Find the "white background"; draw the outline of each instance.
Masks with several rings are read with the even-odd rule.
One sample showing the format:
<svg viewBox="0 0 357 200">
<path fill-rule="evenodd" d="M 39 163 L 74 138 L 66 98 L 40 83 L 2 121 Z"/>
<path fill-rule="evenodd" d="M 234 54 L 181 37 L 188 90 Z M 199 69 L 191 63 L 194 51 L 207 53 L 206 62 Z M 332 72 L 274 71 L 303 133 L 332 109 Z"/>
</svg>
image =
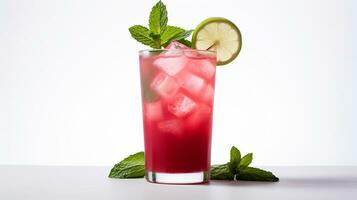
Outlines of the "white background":
<svg viewBox="0 0 357 200">
<path fill-rule="evenodd" d="M 143 149 L 138 62 L 137 50 L 146 48 L 129 37 L 128 27 L 135 24 L 146 25 L 151 6 L 157 1 L 128 1 L 114 0 L 110 1 L 68 0 L 59 1 L 37 0 L 0 0 L 0 164 L 81 165 L 111 165 L 129 154 Z M 214 163 L 226 162 L 230 145 L 236 145 L 245 153 L 252 151 L 255 155 L 254 164 L 259 165 L 357 165 L 357 145 L 356 66 L 357 5 L 350 0 L 279 0 L 272 1 L 260 0 L 221 0 L 217 1 L 197 0 L 165 0 L 169 13 L 169 23 L 191 29 L 207 17 L 220 16 L 230 19 L 241 29 L 244 44 L 238 59 L 226 66 L 218 69 L 217 74 L 212 157 Z"/>
</svg>

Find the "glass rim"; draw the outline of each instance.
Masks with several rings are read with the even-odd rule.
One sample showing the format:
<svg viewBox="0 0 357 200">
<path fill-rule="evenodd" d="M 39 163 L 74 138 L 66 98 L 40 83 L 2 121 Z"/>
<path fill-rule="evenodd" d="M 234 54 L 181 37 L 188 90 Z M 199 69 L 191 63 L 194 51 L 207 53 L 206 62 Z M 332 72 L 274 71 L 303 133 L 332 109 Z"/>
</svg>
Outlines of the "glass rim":
<svg viewBox="0 0 357 200">
<path fill-rule="evenodd" d="M 187 48 L 189 49 L 148 49 L 140 50 L 139 53 L 141 55 L 146 53 L 161 52 L 177 51 L 190 52 L 201 52 L 206 54 L 208 54 L 206 53 L 211 54 L 215 56 L 217 55 L 217 52 L 216 51 L 208 50 L 203 50 L 193 49 Z"/>
</svg>

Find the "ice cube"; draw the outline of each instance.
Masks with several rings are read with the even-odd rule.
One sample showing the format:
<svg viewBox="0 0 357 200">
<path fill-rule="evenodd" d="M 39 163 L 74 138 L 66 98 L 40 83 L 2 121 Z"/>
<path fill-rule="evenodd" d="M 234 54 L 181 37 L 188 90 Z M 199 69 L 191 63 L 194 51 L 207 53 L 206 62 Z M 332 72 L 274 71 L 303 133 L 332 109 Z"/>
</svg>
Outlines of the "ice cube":
<svg viewBox="0 0 357 200">
<path fill-rule="evenodd" d="M 182 121 L 181 121 L 177 119 L 169 119 L 171 120 L 167 120 L 158 122 L 157 126 L 160 131 L 166 133 L 177 134 L 181 134 L 183 131 L 183 125 Z"/>
<path fill-rule="evenodd" d="M 164 51 L 162 54 L 166 56 L 182 56 L 184 55 L 184 51 L 181 50 L 188 49 L 189 49 L 188 47 L 176 41 L 172 41 L 165 49 L 169 50 L 168 51 Z"/>
<path fill-rule="evenodd" d="M 183 94 L 179 93 L 172 99 L 172 100 L 168 105 L 168 111 L 175 115 L 176 116 L 182 118 L 180 117 L 184 117 L 189 114 L 195 109 L 196 105 L 196 103 L 191 99 Z"/>
<path fill-rule="evenodd" d="M 179 86 L 173 78 L 163 73 L 159 73 L 154 79 L 151 83 L 150 86 L 158 95 L 164 99 L 169 99 L 173 97 L 177 92 L 179 90 Z"/>
<path fill-rule="evenodd" d="M 161 57 L 165 58 L 170 57 L 168 58 L 175 57 L 179 57 L 184 55 L 182 50 L 180 49 L 171 49 L 167 51 L 164 51 L 161 55 Z"/>
<path fill-rule="evenodd" d="M 212 85 L 211 84 L 207 84 L 203 90 L 202 91 L 201 95 L 199 97 L 201 100 L 209 105 L 212 105 L 213 101 L 214 93 L 214 89 Z"/>
<path fill-rule="evenodd" d="M 144 103 L 144 112 L 146 119 L 150 120 L 151 121 L 155 121 L 164 119 L 163 118 L 163 114 L 162 105 L 161 101 L 157 101 L 155 102 L 148 102 Z"/>
<path fill-rule="evenodd" d="M 181 43 L 177 41 L 173 41 L 164 49 L 188 49 L 188 47 Z"/>
<path fill-rule="evenodd" d="M 173 76 L 180 72 L 185 66 L 188 61 L 187 57 L 183 56 L 172 56 L 174 57 L 166 56 L 161 56 L 153 62 L 154 67 L 155 66 L 166 73 L 167 74 L 171 76 Z M 182 50 L 178 50 L 176 51 L 180 51 Z"/>
<path fill-rule="evenodd" d="M 191 94 L 195 96 L 201 95 L 200 94 L 205 85 L 205 83 L 204 79 L 186 70 L 174 77 L 179 85 Z"/>
<path fill-rule="evenodd" d="M 186 64 L 190 65 L 188 67 L 190 70 L 191 71 L 196 74 L 203 78 L 207 79 L 211 79 L 215 74 L 215 70 L 216 70 L 215 64 L 209 61 L 210 60 L 198 59 L 192 59 Z"/>
<path fill-rule="evenodd" d="M 197 53 L 197 50 L 192 49 L 188 49 L 184 51 L 184 55 L 192 59 L 198 59 L 200 55 L 198 51 Z"/>
<path fill-rule="evenodd" d="M 185 127 L 189 129 L 197 129 L 202 123 L 207 122 L 212 119 L 212 107 L 208 106 L 204 104 L 199 104 L 198 106 L 197 104 L 197 108 L 185 121 Z"/>
</svg>

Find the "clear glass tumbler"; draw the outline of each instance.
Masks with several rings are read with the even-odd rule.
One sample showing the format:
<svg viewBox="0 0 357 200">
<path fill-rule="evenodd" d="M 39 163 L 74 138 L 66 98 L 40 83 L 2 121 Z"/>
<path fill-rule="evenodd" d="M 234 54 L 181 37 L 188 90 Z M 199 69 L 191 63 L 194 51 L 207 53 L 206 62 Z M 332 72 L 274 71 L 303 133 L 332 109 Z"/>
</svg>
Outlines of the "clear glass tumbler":
<svg viewBox="0 0 357 200">
<path fill-rule="evenodd" d="M 182 184 L 204 183 L 209 181 L 211 137 L 216 65 L 216 56 L 215 52 L 189 49 L 166 49 L 161 50 L 144 50 L 139 52 L 142 97 L 143 119 L 145 146 L 145 157 L 146 179 L 150 182 L 159 183 Z"/>
</svg>

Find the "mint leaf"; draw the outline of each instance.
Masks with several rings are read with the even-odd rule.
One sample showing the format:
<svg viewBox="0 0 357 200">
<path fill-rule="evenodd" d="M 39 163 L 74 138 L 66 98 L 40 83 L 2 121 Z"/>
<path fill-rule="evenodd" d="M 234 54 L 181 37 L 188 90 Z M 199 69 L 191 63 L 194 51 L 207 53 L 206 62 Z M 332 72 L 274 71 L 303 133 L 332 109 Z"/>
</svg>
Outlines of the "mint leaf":
<svg viewBox="0 0 357 200">
<path fill-rule="evenodd" d="M 180 43 L 185 45 L 186 46 L 190 48 L 192 47 L 192 45 L 191 41 L 190 41 L 186 39 L 182 39 L 177 41 L 180 42 Z"/>
<path fill-rule="evenodd" d="M 108 177 L 111 178 L 140 178 L 144 177 L 145 171 L 144 162 L 145 164 L 144 157 L 144 152 L 139 152 L 137 153 L 129 156 L 117 164 L 114 165 L 114 166 L 111 170 Z"/>
<path fill-rule="evenodd" d="M 242 170 L 248 167 L 251 163 L 253 158 L 253 154 L 251 153 L 246 154 L 243 158 L 242 156 L 242 158 L 239 165 L 239 170 Z"/>
<path fill-rule="evenodd" d="M 193 31 L 194 30 L 187 30 L 189 31 L 185 31 L 176 35 L 175 37 L 171 38 L 171 40 L 179 40 L 184 39 L 190 36 Z"/>
<path fill-rule="evenodd" d="M 263 170 L 258 168 L 248 167 L 247 168 L 241 171 L 240 172 L 236 177 L 237 180 L 254 181 L 265 181 L 274 182 L 279 181 L 279 178 L 275 176 L 272 172 Z"/>
<path fill-rule="evenodd" d="M 182 28 L 174 26 L 170 26 L 168 25 L 165 30 L 161 36 L 161 45 L 165 47 L 171 42 L 175 40 L 180 42 L 188 47 L 191 47 L 192 45 L 190 41 L 185 39 L 186 38 L 190 36 L 193 31 L 194 30 L 190 30 L 186 31 Z"/>
<path fill-rule="evenodd" d="M 230 152 L 230 162 L 228 164 L 229 171 L 233 174 L 237 174 L 238 170 L 237 172 L 237 167 L 238 167 L 241 160 L 241 154 L 240 152 L 236 147 L 232 146 Z"/>
<path fill-rule="evenodd" d="M 222 165 L 213 165 L 211 166 L 210 177 L 211 180 L 233 180 L 234 178 L 234 174 L 230 173 L 229 169 L 226 163 Z"/>
<path fill-rule="evenodd" d="M 149 25 L 150 31 L 156 35 L 160 35 L 165 29 L 167 25 L 168 20 L 166 6 L 160 1 L 153 6 L 150 14 L 149 21 Z"/>
<path fill-rule="evenodd" d="M 136 25 L 128 29 L 129 30 L 133 38 L 142 43 L 151 47 L 155 49 L 159 49 L 162 47 L 166 47 L 171 41 L 175 40 L 179 41 L 189 47 L 192 47 L 191 42 L 184 39 L 190 36 L 193 30 L 189 30 L 187 31 L 179 27 L 173 26 L 167 26 L 168 20 L 168 13 L 165 5 L 164 5 L 161 0 L 153 6 L 149 18 L 149 28 L 140 25 Z"/>
<path fill-rule="evenodd" d="M 155 48 L 155 43 L 154 39 L 150 36 L 150 31 L 146 27 L 139 25 L 135 25 L 131 27 L 130 26 L 129 31 L 132 37 L 136 40 L 141 43 L 152 47 Z"/>
<path fill-rule="evenodd" d="M 161 38 L 161 45 L 166 46 L 174 39 L 177 35 L 182 33 L 186 31 L 185 30 L 179 27 L 173 26 L 167 26 L 164 32 L 162 33 Z"/>
</svg>

